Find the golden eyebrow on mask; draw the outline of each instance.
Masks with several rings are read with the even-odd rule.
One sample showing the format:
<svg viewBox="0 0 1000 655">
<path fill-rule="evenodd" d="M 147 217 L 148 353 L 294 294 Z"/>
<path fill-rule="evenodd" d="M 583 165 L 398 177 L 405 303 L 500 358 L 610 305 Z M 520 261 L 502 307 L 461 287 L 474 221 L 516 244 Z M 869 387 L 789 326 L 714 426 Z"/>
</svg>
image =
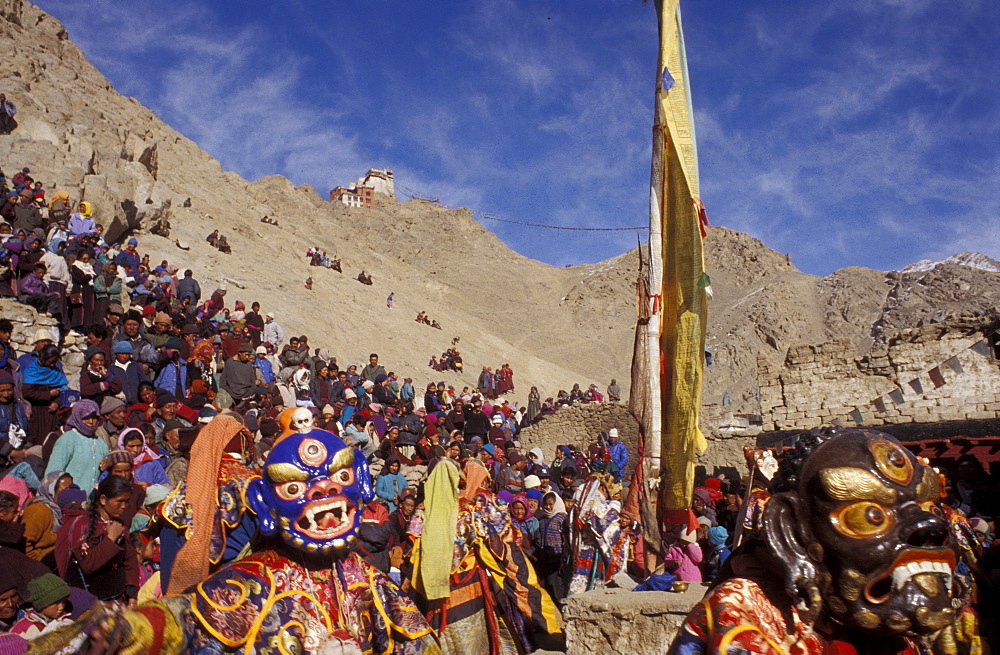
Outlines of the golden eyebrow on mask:
<svg viewBox="0 0 1000 655">
<path fill-rule="evenodd" d="M 307 473 L 289 463 L 274 463 L 266 466 L 266 472 L 268 479 L 275 483 L 279 484 L 292 481 L 307 481 L 309 477 Z"/>
<path fill-rule="evenodd" d="M 836 500 L 848 501 L 861 500 L 873 500 L 887 505 L 895 502 L 898 496 L 897 491 L 885 485 L 877 476 L 866 470 L 852 467 L 840 467 L 820 471 L 820 478 L 823 488 L 830 497 Z"/>
<path fill-rule="evenodd" d="M 347 447 L 338 451 L 335 455 L 329 467 L 330 473 L 353 465 L 354 461 L 354 453 L 355 449 L 351 447 Z"/>
<path fill-rule="evenodd" d="M 940 488 L 939 479 L 937 473 L 929 467 L 925 466 L 923 471 L 922 478 L 916 489 L 916 500 L 920 502 L 937 500 L 940 496 Z"/>
</svg>

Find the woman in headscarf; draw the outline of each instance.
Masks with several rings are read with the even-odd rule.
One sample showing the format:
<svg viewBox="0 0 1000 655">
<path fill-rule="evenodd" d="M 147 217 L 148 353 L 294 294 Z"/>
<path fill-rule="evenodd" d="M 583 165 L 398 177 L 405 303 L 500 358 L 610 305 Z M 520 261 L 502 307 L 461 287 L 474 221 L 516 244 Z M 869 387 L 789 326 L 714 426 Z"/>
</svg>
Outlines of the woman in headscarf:
<svg viewBox="0 0 1000 655">
<path fill-rule="evenodd" d="M 549 469 L 555 474 L 563 468 L 565 464 L 573 465 L 572 453 L 568 445 L 557 445 L 556 450 L 555 457 Z"/>
<path fill-rule="evenodd" d="M 59 492 L 68 487 L 73 481 L 73 477 L 62 471 L 53 471 L 43 477 L 36 496 L 25 508 L 21 520 L 25 527 L 25 554 L 36 561 L 46 561 L 55 548 L 56 535 L 62 523 L 62 512 L 55 499 Z M 54 559 L 50 565 L 54 567 Z"/>
<path fill-rule="evenodd" d="M 429 413 L 434 413 L 438 412 L 440 408 L 436 385 L 432 382 L 427 385 L 425 392 L 424 401 L 425 410 Z"/>
<path fill-rule="evenodd" d="M 79 303 L 74 305 L 72 309 L 71 324 L 76 328 L 81 328 L 93 322 L 94 300 L 93 281 L 97 274 L 91 263 L 91 256 L 89 252 L 83 250 L 69 268 L 73 282 L 71 296 L 78 299 Z"/>
<path fill-rule="evenodd" d="M 535 551 L 538 574 L 546 588 L 558 603 L 565 597 L 565 579 L 563 572 L 566 538 L 566 523 L 567 515 L 564 502 L 557 493 L 550 491 L 543 496 L 539 512 L 538 538 Z"/>
<path fill-rule="evenodd" d="M 96 231 L 96 225 L 92 216 L 93 210 L 92 204 L 86 201 L 82 201 L 78 207 L 78 211 L 73 213 L 69 220 L 69 233 L 71 237 L 79 237 L 83 235 L 92 233 Z M 64 199 L 68 201 L 68 193 Z M 54 196 L 53 203 L 57 200 Z"/>
<path fill-rule="evenodd" d="M 409 487 L 408 481 L 400 471 L 400 460 L 394 456 L 390 456 L 386 461 L 384 468 L 376 480 L 375 490 L 376 494 L 386 505 L 389 512 L 394 512 L 397 508 L 397 501 L 401 492 Z"/>
<path fill-rule="evenodd" d="M 538 534 L 539 520 L 533 516 L 528 499 L 523 493 L 515 497 L 509 506 L 511 523 L 520 530 L 521 534 L 520 545 L 530 554 L 534 554 L 534 545 Z"/>
<path fill-rule="evenodd" d="M 45 238 L 46 248 L 49 252 L 55 254 L 60 252 L 59 244 L 64 244 L 68 242 L 69 236 L 66 227 L 66 220 L 53 222 Z"/>
<path fill-rule="evenodd" d="M 528 403 L 527 407 L 526 420 L 528 424 L 532 424 L 541 411 L 542 410 L 541 403 L 540 394 L 536 386 L 532 386 L 528 398 Z"/>
<path fill-rule="evenodd" d="M 104 441 L 95 435 L 101 420 L 98 406 L 94 401 L 83 399 L 74 404 L 66 424 L 70 429 L 58 437 L 48 462 L 46 472 L 63 471 L 70 474 L 82 490 L 89 491 L 98 483 L 99 464 L 108 455 L 108 448 Z"/>
<path fill-rule="evenodd" d="M 347 369 L 348 381 L 347 379 L 349 385 L 352 389 L 356 389 L 360 385 L 361 379 L 357 369 L 358 365 L 356 364 L 350 364 Z"/>
<path fill-rule="evenodd" d="M 0 478 L 0 491 L 6 491 L 16 496 L 18 500 L 17 511 L 22 512 L 28 503 L 33 497 L 31 490 L 23 480 L 9 476 Z"/>
<path fill-rule="evenodd" d="M 41 246 L 42 246 L 41 238 L 34 234 L 28 234 L 24 242 L 24 246 L 17 263 L 17 270 L 21 279 L 32 272 L 36 264 L 41 262 L 44 251 Z"/>
<path fill-rule="evenodd" d="M 125 479 L 132 484 L 128 502 L 121 516 L 122 522 L 127 526 L 131 526 L 132 520 L 142 507 L 145 500 L 145 492 L 147 485 L 135 481 L 132 455 L 124 450 L 116 449 L 109 452 L 100 465 L 101 474 L 99 478 L 99 483 L 109 476 L 117 476 Z"/>
<path fill-rule="evenodd" d="M 165 468 L 160 461 L 161 455 L 147 445 L 143 431 L 137 428 L 127 428 L 120 433 L 118 441 L 118 448 L 127 452 L 132 457 L 133 469 L 133 479 L 138 483 L 145 485 L 152 485 L 157 484 L 168 485 L 169 481 L 165 472 Z"/>
<path fill-rule="evenodd" d="M 545 466 L 545 463 L 543 451 L 539 446 L 528 450 L 528 456 L 529 466 L 527 470 L 527 474 L 537 475 L 539 468 Z"/>
<path fill-rule="evenodd" d="M 31 412 L 28 424 L 28 435 L 34 443 L 43 443 L 45 450 L 42 458 L 47 458 L 52 448 L 53 440 L 47 440 L 47 436 L 58 429 L 59 419 L 57 412 L 59 408 L 59 399 L 61 391 L 69 388 L 67 378 L 59 368 L 60 350 L 53 345 L 43 346 L 35 358 L 22 371 L 22 396 L 31 406 Z"/>
<path fill-rule="evenodd" d="M 65 228 L 70 218 L 71 209 L 69 192 L 64 190 L 57 190 L 48 204 L 50 222 L 54 223 L 61 222 Z"/>
</svg>

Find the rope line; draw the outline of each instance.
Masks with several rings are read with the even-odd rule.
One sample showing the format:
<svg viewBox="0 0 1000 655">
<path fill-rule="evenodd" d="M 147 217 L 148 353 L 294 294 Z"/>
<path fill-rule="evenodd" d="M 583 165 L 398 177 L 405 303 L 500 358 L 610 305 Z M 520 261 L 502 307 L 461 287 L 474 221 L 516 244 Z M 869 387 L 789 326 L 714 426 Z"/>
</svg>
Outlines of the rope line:
<svg viewBox="0 0 1000 655">
<path fill-rule="evenodd" d="M 649 226 L 602 228 L 568 227 L 529 222 L 499 217 L 477 210 L 470 210 L 475 218 L 520 225 L 556 230 L 590 232 L 622 231 L 643 230 L 649 230 Z M 444 207 L 449 207 L 440 202 L 440 198 L 411 189 L 396 182 L 395 188 L 403 191 L 404 194 L 412 198 L 433 202 Z"/>
<path fill-rule="evenodd" d="M 649 230 L 648 226 L 619 227 L 611 228 L 591 228 L 577 227 L 557 226 L 502 218 L 479 212 L 473 212 L 477 218 L 495 221 L 557 230 L 598 232 L 607 231 L 618 231 Z"/>
</svg>

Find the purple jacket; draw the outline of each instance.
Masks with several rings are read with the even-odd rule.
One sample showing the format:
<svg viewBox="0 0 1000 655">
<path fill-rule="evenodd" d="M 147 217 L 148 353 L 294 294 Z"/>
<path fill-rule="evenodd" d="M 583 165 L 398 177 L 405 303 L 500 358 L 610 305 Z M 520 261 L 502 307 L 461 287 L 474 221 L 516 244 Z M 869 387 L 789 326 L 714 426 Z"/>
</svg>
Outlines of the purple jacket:
<svg viewBox="0 0 1000 655">
<path fill-rule="evenodd" d="M 37 293 L 48 294 L 49 292 L 46 284 L 43 279 L 38 276 L 34 273 L 32 273 L 20 280 L 19 289 L 22 295 L 32 295 Z"/>
</svg>

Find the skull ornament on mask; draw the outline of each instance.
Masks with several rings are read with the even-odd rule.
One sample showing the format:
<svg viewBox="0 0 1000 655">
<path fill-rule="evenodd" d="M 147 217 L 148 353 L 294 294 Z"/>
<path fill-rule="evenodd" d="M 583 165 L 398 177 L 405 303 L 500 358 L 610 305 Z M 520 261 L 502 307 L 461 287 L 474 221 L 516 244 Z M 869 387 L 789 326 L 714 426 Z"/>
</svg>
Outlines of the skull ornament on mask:
<svg viewBox="0 0 1000 655">
<path fill-rule="evenodd" d="M 306 408 L 296 408 L 291 415 L 291 429 L 301 433 L 310 432 L 313 428 L 313 422 L 314 418 L 312 412 Z"/>
<path fill-rule="evenodd" d="M 803 436 L 812 449 L 801 447 L 787 454 L 771 489 L 775 492 L 765 511 L 765 538 L 769 548 L 785 566 L 785 586 L 799 601 L 800 611 L 813 620 L 824 607 L 838 622 L 867 633 L 912 637 L 931 634 L 954 622 L 961 605 L 954 580 L 956 554 L 949 541 L 949 524 L 935 512 L 939 493 L 938 475 L 889 435 L 872 431 L 835 429 Z"/>
<path fill-rule="evenodd" d="M 293 433 L 276 443 L 270 452 L 263 469 L 263 477 L 252 481 L 247 491 L 248 502 L 257 515 L 260 529 L 265 535 L 278 533 L 288 545 L 308 553 L 345 554 L 356 542 L 355 534 L 360 518 L 361 508 L 374 498 L 369 468 L 363 455 L 355 449 L 347 446 L 336 435 L 323 430 L 313 429 L 303 433 Z"/>
</svg>

